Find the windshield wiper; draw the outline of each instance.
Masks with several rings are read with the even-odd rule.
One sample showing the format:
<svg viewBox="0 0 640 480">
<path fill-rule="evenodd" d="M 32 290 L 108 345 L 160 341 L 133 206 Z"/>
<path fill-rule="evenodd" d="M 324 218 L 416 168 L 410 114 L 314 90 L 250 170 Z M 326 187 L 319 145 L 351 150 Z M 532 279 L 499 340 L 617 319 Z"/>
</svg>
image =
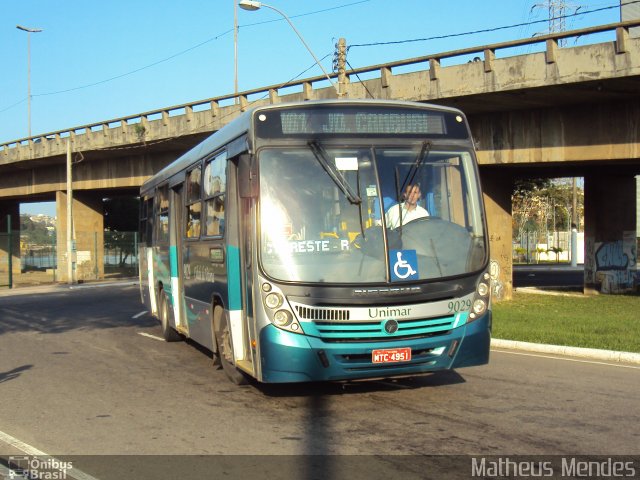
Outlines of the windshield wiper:
<svg viewBox="0 0 640 480">
<path fill-rule="evenodd" d="M 407 186 L 412 184 L 421 167 L 424 163 L 428 157 L 430 151 L 432 147 L 432 143 L 428 141 L 423 141 L 421 149 L 416 158 L 409 171 L 403 180 L 402 185 L 396 193 L 398 197 L 398 201 L 400 202 L 400 196 L 404 193 Z M 395 186 L 398 188 L 398 185 Z"/>
<path fill-rule="evenodd" d="M 310 141 L 308 144 L 315 157 L 327 173 L 348 199 L 351 204 L 361 204 L 362 202 L 360 197 L 353 189 L 344 177 L 342 173 L 328 159 L 326 153 L 320 144 L 316 141 Z"/>
</svg>

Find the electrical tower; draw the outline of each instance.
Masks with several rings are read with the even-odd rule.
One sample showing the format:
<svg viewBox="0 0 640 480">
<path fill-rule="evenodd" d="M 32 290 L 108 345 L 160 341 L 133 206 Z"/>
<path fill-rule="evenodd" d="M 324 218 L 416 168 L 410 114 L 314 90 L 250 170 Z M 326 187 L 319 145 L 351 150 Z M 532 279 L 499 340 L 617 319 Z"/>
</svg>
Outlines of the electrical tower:
<svg viewBox="0 0 640 480">
<path fill-rule="evenodd" d="M 534 4 L 530 11 L 537 9 L 545 9 L 548 13 L 548 33 L 554 33 L 566 31 L 566 16 L 576 14 L 582 6 L 577 4 L 568 2 L 565 0 L 545 0 L 540 3 Z M 558 42 L 560 46 L 564 46 L 567 40 L 563 39 Z"/>
</svg>

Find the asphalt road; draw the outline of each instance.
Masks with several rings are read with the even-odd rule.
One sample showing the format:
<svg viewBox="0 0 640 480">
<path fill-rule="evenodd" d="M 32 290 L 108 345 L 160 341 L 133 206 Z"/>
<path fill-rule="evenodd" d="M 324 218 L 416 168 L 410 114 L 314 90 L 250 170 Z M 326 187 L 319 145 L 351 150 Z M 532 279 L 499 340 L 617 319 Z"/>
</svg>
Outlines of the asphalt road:
<svg viewBox="0 0 640 480">
<path fill-rule="evenodd" d="M 567 265 L 514 265 L 513 270 L 513 287 L 556 287 L 581 289 L 584 285 L 584 267 L 581 265 L 576 267 L 572 267 Z"/>
<path fill-rule="evenodd" d="M 239 387 L 228 382 L 206 352 L 189 343 L 163 343 L 157 322 L 148 315 L 137 316 L 142 310 L 136 285 L 106 287 L 0 297 L 0 432 L 52 455 L 209 455 L 306 455 L 343 454 L 374 455 L 537 455 L 640 455 L 640 368 L 541 356 L 512 351 L 494 351 L 489 365 L 411 379 L 351 384 L 314 384 L 287 386 L 252 385 Z M 15 454 L 15 448 L 0 440 L 0 454 Z M 391 461 L 391 474 L 408 462 Z M 103 474 L 116 466 L 102 463 Z"/>
</svg>

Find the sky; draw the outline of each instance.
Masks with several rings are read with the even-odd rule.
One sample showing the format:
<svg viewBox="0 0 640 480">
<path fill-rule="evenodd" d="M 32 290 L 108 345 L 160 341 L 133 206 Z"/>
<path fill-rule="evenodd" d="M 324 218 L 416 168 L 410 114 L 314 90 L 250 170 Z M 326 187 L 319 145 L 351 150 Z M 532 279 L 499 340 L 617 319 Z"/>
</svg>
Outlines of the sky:
<svg viewBox="0 0 640 480">
<path fill-rule="evenodd" d="M 0 144 L 28 137 L 28 36 L 31 41 L 31 131 L 36 135 L 234 93 L 234 0 L 109 0 L 101 2 L 72 0 L 0 0 L 2 11 L 0 20 Z M 268 4 L 280 10 L 288 16 L 327 71 L 331 71 L 334 47 L 339 37 L 344 37 L 349 47 L 347 59 L 351 67 L 356 68 L 446 51 L 528 37 L 548 32 L 548 0 L 321 0 L 315 1 L 269 0 Z M 238 8 L 238 84 L 241 91 L 322 74 L 303 44 L 280 14 L 265 7 L 252 13 Z M 567 6 L 565 14 L 579 13 L 565 20 L 565 29 L 574 29 L 620 21 L 619 0 L 564 0 Z M 40 33 L 27 34 L 15 25 L 43 29 Z M 582 37 L 577 44 L 613 39 Z"/>
</svg>

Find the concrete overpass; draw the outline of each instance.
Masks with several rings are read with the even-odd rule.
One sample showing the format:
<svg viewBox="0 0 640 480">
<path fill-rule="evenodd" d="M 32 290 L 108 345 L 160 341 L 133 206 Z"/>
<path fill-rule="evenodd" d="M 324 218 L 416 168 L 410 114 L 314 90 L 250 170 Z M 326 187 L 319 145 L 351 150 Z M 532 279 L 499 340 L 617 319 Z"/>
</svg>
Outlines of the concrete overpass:
<svg viewBox="0 0 640 480">
<path fill-rule="evenodd" d="M 347 93 L 350 98 L 374 97 L 429 102 L 459 107 L 467 114 L 477 143 L 481 174 L 488 210 L 495 293 L 498 298 L 511 296 L 511 194 L 515 178 L 577 176 L 585 177 L 586 230 L 585 290 L 626 288 L 633 285 L 635 275 L 636 188 L 634 176 L 640 173 L 640 39 L 629 34 L 630 28 L 640 26 L 640 20 L 636 20 L 520 40 L 451 51 L 348 71 Z M 20 200 L 57 200 L 59 253 L 65 251 L 66 240 L 66 147 L 70 141 L 74 157 L 74 223 L 78 251 L 86 250 L 80 232 L 102 232 L 101 198 L 119 191 L 135 192 L 144 180 L 252 104 L 335 97 L 335 91 L 322 76 L 223 96 L 7 142 L 0 145 L 0 230 L 7 214 L 13 215 L 16 229 Z M 615 40 L 581 46 L 561 47 L 562 41 L 607 32 Z M 63 253 L 58 256 L 59 278 L 64 279 L 66 259 Z M 519 54 L 521 47 L 537 50 L 533 53 Z M 93 271 L 86 278 L 104 273 Z"/>
</svg>

